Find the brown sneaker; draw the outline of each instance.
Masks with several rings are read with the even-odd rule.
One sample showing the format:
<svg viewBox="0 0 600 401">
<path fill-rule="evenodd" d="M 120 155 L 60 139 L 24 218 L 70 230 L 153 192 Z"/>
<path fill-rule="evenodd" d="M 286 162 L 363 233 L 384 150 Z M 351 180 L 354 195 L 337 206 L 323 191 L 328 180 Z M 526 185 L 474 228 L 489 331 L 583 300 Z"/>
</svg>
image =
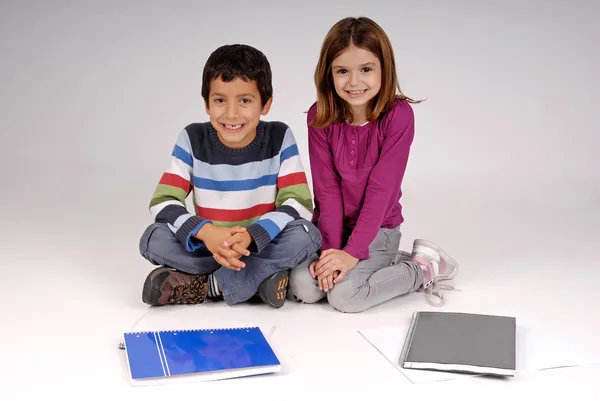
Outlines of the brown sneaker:
<svg viewBox="0 0 600 401">
<path fill-rule="evenodd" d="M 144 303 L 155 306 L 171 304 L 197 304 L 202 303 L 207 299 L 209 285 L 207 279 L 207 275 L 194 275 L 181 272 L 171 269 L 163 267 L 158 267 L 151 272 L 147 277 L 144 284 L 142 294 L 142 299 Z"/>
<path fill-rule="evenodd" d="M 263 302 L 264 302 L 275 308 L 281 308 L 284 304 L 286 299 L 289 275 L 289 270 L 277 272 L 262 282 L 259 288 L 258 293 Z"/>
</svg>

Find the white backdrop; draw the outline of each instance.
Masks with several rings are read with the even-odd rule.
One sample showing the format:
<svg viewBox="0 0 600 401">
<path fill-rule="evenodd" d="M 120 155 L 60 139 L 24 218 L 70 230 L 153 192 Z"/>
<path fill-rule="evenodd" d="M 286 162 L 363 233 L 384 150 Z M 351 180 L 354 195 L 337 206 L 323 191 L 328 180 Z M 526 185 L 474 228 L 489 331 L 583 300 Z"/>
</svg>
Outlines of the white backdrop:
<svg viewBox="0 0 600 401">
<path fill-rule="evenodd" d="M 405 226 L 402 247 L 409 248 L 413 237 L 422 236 L 439 242 L 462 263 L 461 283 L 492 291 L 501 275 L 523 288 L 541 280 L 549 294 L 558 293 L 570 279 L 576 289 L 582 284 L 579 272 L 595 275 L 600 214 L 599 134 L 600 4 L 594 1 L 478 1 L 474 0 L 402 1 L 227 1 L 31 1 L 5 0 L 0 2 L 0 177 L 3 218 L 1 266 L 4 283 L 3 296 L 17 300 L 30 293 L 43 303 L 23 302 L 11 308 L 10 322 L 20 329 L 1 333 L 16 342 L 26 329 L 54 323 L 52 312 L 87 302 L 96 295 L 95 306 L 111 299 L 111 309 L 96 313 L 101 321 L 114 320 L 125 307 L 138 308 L 141 283 L 149 268 L 137 252 L 138 239 L 149 220 L 147 205 L 180 130 L 189 123 L 206 119 L 200 91 L 202 68 L 209 54 L 219 45 L 239 42 L 254 45 L 267 54 L 274 73 L 274 104 L 267 118 L 286 121 L 295 133 L 308 171 L 305 112 L 315 99 L 313 73 L 322 40 L 331 25 L 343 17 L 366 15 L 380 23 L 393 41 L 402 88 L 408 96 L 428 99 L 416 107 L 416 136 L 404 185 Z M 563 257 L 570 264 L 540 262 L 545 254 Z M 554 273 L 577 268 L 569 279 L 553 280 Z M 529 264 L 526 270 L 502 269 L 516 260 Z M 126 315 L 118 322 L 129 326 L 132 316 Z M 37 323 L 15 317 L 36 315 Z M 76 320 L 64 328 L 79 329 Z M 69 287 L 62 293 L 56 285 Z"/>
</svg>

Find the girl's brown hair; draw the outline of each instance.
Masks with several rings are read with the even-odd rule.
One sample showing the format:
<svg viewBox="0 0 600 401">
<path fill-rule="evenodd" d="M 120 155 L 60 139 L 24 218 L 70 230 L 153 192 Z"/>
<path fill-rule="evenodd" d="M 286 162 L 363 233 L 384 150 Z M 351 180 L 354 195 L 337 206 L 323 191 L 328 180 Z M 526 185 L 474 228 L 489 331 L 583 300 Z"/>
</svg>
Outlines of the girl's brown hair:
<svg viewBox="0 0 600 401">
<path fill-rule="evenodd" d="M 369 103 L 367 109 L 367 119 L 372 122 L 381 114 L 389 110 L 397 99 L 406 101 L 410 103 L 420 103 L 403 94 L 398 83 L 394 53 L 389 38 L 382 28 L 372 20 L 366 17 L 353 18 L 349 17 L 341 20 L 332 27 L 324 39 L 314 77 L 317 93 L 317 113 L 310 125 L 317 128 L 323 128 L 333 123 L 347 120 L 353 122 L 353 116 L 351 110 L 335 91 L 332 74 L 332 61 L 351 44 L 369 51 L 378 57 L 382 68 L 382 85 L 380 91 Z"/>
</svg>

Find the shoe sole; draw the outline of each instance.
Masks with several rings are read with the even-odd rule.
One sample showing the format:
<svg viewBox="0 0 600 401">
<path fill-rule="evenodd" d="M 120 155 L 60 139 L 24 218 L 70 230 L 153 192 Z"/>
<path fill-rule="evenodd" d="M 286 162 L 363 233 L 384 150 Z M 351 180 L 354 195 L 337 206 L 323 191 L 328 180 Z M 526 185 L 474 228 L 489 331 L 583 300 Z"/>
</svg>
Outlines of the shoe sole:
<svg viewBox="0 0 600 401">
<path fill-rule="evenodd" d="M 270 277 L 261 285 L 262 287 L 259 293 L 261 299 L 266 303 L 275 308 L 280 308 L 284 305 L 287 295 L 287 289 L 289 281 L 289 271 L 285 271 L 277 272 Z"/>
<path fill-rule="evenodd" d="M 454 278 L 458 272 L 458 264 L 456 260 L 449 255 L 441 248 L 437 245 L 430 241 L 422 239 L 418 239 L 414 241 L 413 248 L 424 248 L 422 249 L 418 249 L 419 252 L 425 255 L 433 258 L 436 255 L 431 255 L 431 253 L 426 251 L 428 249 L 433 249 L 438 252 L 441 257 L 446 260 L 447 263 L 453 266 L 452 273 L 451 275 L 447 276 L 448 280 Z"/>
<path fill-rule="evenodd" d="M 163 267 L 157 267 L 149 273 L 144 283 L 142 293 L 142 301 L 146 304 L 154 306 L 160 306 L 158 300 L 161 295 L 161 290 L 160 286 L 153 286 L 153 284 L 158 282 L 162 283 L 164 280 L 155 281 L 155 277 L 156 278 L 162 275 L 168 276 L 169 272 Z"/>
</svg>

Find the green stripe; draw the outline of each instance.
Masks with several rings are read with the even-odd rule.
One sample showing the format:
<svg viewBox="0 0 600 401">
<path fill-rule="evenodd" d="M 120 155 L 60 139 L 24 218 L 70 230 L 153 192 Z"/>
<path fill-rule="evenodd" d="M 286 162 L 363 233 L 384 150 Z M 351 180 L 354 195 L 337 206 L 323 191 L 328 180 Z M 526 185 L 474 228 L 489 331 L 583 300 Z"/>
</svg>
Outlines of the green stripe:
<svg viewBox="0 0 600 401">
<path fill-rule="evenodd" d="M 162 202 L 175 199 L 185 204 L 185 200 L 187 196 L 187 192 L 180 188 L 166 185 L 162 184 L 158 184 L 153 195 L 150 203 L 150 207 L 151 207 Z"/>
<path fill-rule="evenodd" d="M 236 221 L 232 222 L 228 221 L 213 221 L 212 224 L 216 226 L 223 227 L 230 227 L 237 226 L 246 227 L 260 218 L 260 216 L 258 216 L 253 218 L 241 221 Z"/>
<path fill-rule="evenodd" d="M 313 213 L 313 206 L 311 193 L 308 185 L 304 184 L 298 184 L 290 186 L 284 188 L 279 191 L 277 196 L 276 203 L 277 208 L 281 206 L 287 199 L 293 198 L 306 208 L 309 212 Z"/>
</svg>

